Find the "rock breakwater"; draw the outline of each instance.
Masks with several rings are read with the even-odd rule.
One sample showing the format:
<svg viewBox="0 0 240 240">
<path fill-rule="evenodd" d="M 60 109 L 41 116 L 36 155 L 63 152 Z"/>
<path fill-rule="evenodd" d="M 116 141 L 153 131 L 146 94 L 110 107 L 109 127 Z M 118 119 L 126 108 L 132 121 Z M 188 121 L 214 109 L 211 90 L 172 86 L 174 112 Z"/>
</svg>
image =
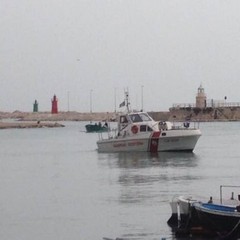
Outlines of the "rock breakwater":
<svg viewBox="0 0 240 240">
<path fill-rule="evenodd" d="M 64 125 L 62 124 L 57 123 L 37 122 L 0 122 L 0 129 L 4 129 L 19 128 L 47 128 L 64 127 Z"/>
</svg>

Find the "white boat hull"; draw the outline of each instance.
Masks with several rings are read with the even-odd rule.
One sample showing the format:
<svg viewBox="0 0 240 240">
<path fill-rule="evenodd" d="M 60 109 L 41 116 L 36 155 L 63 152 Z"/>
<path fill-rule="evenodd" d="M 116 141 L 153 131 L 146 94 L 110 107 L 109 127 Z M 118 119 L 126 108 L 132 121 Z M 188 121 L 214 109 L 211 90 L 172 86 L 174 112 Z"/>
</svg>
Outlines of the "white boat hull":
<svg viewBox="0 0 240 240">
<path fill-rule="evenodd" d="M 179 196 L 180 197 L 176 197 L 170 204 L 172 210 L 172 214 L 168 221 L 168 224 L 171 226 L 176 226 L 180 224 L 184 224 L 188 221 L 187 220 L 191 214 L 192 210 L 192 204 L 198 201 L 191 198 L 193 197 L 189 197 Z"/>
<path fill-rule="evenodd" d="M 155 132 L 147 135 L 143 134 L 142 136 L 138 135 L 136 138 L 135 136 L 124 138 L 125 137 L 120 137 L 109 139 L 102 139 L 97 142 L 99 152 L 148 152 L 174 151 L 193 151 L 194 148 L 201 134 L 200 130 L 196 129 L 190 130 L 192 131 L 186 130 L 172 130 L 161 132 Z"/>
</svg>

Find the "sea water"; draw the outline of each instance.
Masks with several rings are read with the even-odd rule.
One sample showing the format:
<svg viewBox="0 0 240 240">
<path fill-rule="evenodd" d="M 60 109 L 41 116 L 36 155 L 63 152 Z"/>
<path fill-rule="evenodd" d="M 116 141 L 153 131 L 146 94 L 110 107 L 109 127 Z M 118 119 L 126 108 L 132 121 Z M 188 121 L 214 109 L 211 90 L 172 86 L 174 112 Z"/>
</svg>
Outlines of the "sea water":
<svg viewBox="0 0 240 240">
<path fill-rule="evenodd" d="M 175 238 L 166 222 L 171 215 L 169 203 L 175 195 L 191 195 L 195 197 L 213 197 L 213 200 L 219 199 L 219 185 L 240 185 L 240 122 L 200 123 L 202 134 L 193 153 L 160 153 L 156 154 L 144 153 L 98 153 L 96 142 L 98 138 L 98 133 L 86 133 L 84 128 L 85 122 L 64 122 L 65 128 L 17 129 L 0 130 L 0 240 L 97 240 L 108 238 L 155 240 Z M 231 190 L 226 191 L 226 197 L 231 196 Z M 240 190 L 234 188 L 235 192 Z"/>
</svg>

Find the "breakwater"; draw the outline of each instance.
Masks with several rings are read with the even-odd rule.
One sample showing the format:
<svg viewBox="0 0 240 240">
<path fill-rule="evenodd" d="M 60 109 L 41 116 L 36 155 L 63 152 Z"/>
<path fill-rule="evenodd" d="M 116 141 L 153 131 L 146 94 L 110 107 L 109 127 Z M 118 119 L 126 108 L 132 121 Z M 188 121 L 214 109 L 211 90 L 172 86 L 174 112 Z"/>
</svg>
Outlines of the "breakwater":
<svg viewBox="0 0 240 240">
<path fill-rule="evenodd" d="M 209 121 L 240 121 L 240 107 L 219 107 L 215 108 L 211 107 L 208 107 L 204 108 L 171 108 L 169 112 L 170 113 L 169 118 L 170 121 L 176 120 L 177 121 L 184 121 L 187 119 L 194 121 L 208 122 Z"/>
<path fill-rule="evenodd" d="M 55 123 L 49 122 L 43 122 L 37 121 L 39 122 L 0 122 L 0 129 L 21 128 L 51 128 L 60 127 L 64 127 L 64 125 L 56 122 Z"/>
<path fill-rule="evenodd" d="M 0 119 L 15 119 L 19 121 L 71 121 L 98 121 L 115 120 L 116 118 L 116 113 L 104 112 L 84 113 L 68 111 L 66 112 L 60 112 L 56 114 L 53 114 L 49 112 L 26 112 L 16 111 L 11 113 L 5 112 L 0 112 Z"/>
<path fill-rule="evenodd" d="M 240 107 L 225 107 L 221 108 L 202 108 L 204 109 L 196 108 L 170 108 L 169 111 L 154 111 L 148 112 L 153 119 L 157 121 L 185 121 L 187 118 L 191 121 L 200 121 L 204 122 L 213 121 L 240 121 Z M 11 113 L 5 112 L 0 112 L 0 119 L 16 119 L 19 121 L 55 121 L 53 122 L 61 121 L 113 121 L 117 119 L 118 113 L 112 112 L 94 112 L 90 113 L 70 112 L 60 112 L 57 114 L 53 114 L 49 112 L 36 112 L 38 113 L 16 111 Z"/>
</svg>

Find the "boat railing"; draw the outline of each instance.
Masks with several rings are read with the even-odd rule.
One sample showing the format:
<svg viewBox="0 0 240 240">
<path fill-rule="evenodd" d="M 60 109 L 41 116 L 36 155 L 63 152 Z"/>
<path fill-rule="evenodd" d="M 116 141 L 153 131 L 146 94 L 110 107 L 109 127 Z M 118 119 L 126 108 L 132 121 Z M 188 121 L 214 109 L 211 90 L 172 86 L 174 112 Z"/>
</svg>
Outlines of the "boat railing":
<svg viewBox="0 0 240 240">
<path fill-rule="evenodd" d="M 222 198 L 223 200 L 222 194 L 223 196 L 223 188 L 240 188 L 240 186 L 232 185 L 220 185 L 220 203 L 221 205 L 223 203 Z M 234 200 L 234 192 L 232 192 L 231 200 Z M 240 201 L 240 195 L 238 195 L 238 201 Z"/>
<path fill-rule="evenodd" d="M 200 122 L 199 121 L 195 121 L 191 123 L 193 123 L 194 124 L 194 128 L 197 129 L 201 128 L 200 127 Z"/>
<path fill-rule="evenodd" d="M 176 125 L 176 122 L 173 122 L 172 125 L 172 129 L 199 129 L 200 125 L 200 122 L 195 122 L 195 121 L 193 122 L 187 122 L 179 123 L 179 121 Z"/>
<path fill-rule="evenodd" d="M 99 132 L 98 135 L 99 140 L 107 139 L 111 139 L 116 138 L 118 130 L 117 128 L 111 128 L 111 129 L 109 128 L 107 132 Z M 107 133 L 107 137 L 106 135 Z"/>
</svg>

